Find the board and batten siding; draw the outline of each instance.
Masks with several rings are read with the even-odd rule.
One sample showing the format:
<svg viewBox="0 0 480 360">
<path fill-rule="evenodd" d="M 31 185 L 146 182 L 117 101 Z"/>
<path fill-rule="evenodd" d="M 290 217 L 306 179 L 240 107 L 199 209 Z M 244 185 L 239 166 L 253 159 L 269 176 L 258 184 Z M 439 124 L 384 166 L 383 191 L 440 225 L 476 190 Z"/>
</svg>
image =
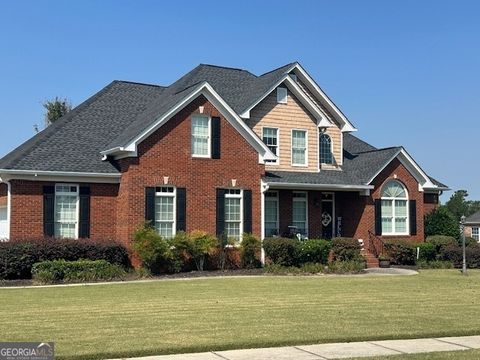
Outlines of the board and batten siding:
<svg viewBox="0 0 480 360">
<path fill-rule="evenodd" d="M 271 170 L 292 171 L 303 171 L 307 172 L 318 171 L 319 166 L 318 161 L 318 152 L 319 134 L 316 123 L 316 119 L 289 90 L 286 104 L 277 103 L 276 89 L 254 108 L 250 111 L 250 118 L 246 122 L 261 139 L 262 137 L 262 129 L 265 127 L 279 128 L 279 165 L 266 163 L 266 168 Z M 291 166 L 292 158 L 291 150 L 292 132 L 293 129 L 300 130 L 306 130 L 308 138 L 307 143 L 308 166 Z M 341 165 L 341 132 L 339 128 L 335 126 L 327 129 L 326 133 L 332 138 L 334 160 L 336 164 Z M 325 169 L 337 168 L 337 166 L 324 165 L 320 168 Z"/>
</svg>

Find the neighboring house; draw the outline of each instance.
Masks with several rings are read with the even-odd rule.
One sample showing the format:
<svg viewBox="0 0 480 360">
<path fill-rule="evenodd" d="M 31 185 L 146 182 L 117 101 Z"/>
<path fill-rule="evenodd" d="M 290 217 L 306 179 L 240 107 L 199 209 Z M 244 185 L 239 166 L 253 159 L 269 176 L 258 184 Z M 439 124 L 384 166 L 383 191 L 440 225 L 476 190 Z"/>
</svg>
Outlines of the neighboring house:
<svg viewBox="0 0 480 360">
<path fill-rule="evenodd" d="M 263 237 L 298 231 L 311 238 L 346 236 L 367 240 L 375 238 L 401 238 L 413 241 L 424 241 L 424 215 L 438 206 L 438 197 L 447 187 L 427 175 L 403 147 L 376 148 L 352 135 L 356 128 L 297 62 L 258 76 L 244 70 L 201 64 L 168 87 L 120 81 L 115 81 L 0 160 L 0 175 L 3 185 L 0 204 L 4 204 L 5 236 L 13 240 L 46 235 L 76 238 L 116 239 L 128 244 L 136 228 L 146 220 L 151 220 L 160 234 L 171 237 L 179 230 L 202 230 L 239 239 L 244 231 Z"/>
<path fill-rule="evenodd" d="M 471 237 L 476 240 L 480 242 L 480 211 L 466 218 L 465 223 L 465 236 Z"/>
</svg>

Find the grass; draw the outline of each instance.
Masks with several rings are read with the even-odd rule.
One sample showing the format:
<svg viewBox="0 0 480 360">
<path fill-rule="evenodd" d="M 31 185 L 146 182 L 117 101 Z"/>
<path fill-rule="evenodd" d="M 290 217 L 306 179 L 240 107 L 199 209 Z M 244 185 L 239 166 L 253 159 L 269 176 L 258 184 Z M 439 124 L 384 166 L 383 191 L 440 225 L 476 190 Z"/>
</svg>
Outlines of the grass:
<svg viewBox="0 0 480 360">
<path fill-rule="evenodd" d="M 480 359 L 480 350 L 474 350 L 457 351 L 441 352 L 428 353 L 418 354 L 398 355 L 378 357 L 369 358 L 369 360 L 463 360 Z M 364 358 L 360 358 L 350 359 L 351 360 L 366 360 L 365 356 Z"/>
<path fill-rule="evenodd" d="M 0 327 L 1 341 L 55 341 L 57 359 L 95 359 L 240 348 L 307 344 L 314 343 L 442 336 L 480 335 L 478 312 L 480 305 L 480 271 L 470 271 L 468 277 L 461 276 L 457 270 L 425 270 L 416 276 L 380 277 L 258 277 L 179 280 L 138 283 L 69 287 L 22 289 L 0 289 Z"/>
</svg>

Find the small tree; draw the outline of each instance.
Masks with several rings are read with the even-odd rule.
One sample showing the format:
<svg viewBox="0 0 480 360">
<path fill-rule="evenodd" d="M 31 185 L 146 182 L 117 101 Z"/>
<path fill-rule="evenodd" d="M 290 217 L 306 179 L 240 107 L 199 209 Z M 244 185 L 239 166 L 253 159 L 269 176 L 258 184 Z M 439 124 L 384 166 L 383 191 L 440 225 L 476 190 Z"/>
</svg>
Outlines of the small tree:
<svg viewBox="0 0 480 360">
<path fill-rule="evenodd" d="M 176 249 L 185 252 L 194 259 L 196 266 L 198 271 L 203 271 L 204 267 L 205 257 L 213 251 L 217 246 L 218 242 L 216 238 L 202 231 L 195 231 L 189 234 L 185 234 L 182 236 L 176 236 L 174 240 L 174 245 Z"/>
<path fill-rule="evenodd" d="M 42 104 L 46 111 L 45 114 L 45 127 L 49 126 L 67 113 L 72 109 L 72 105 L 66 98 L 62 99 L 56 96 L 54 99 L 46 101 Z"/>
<path fill-rule="evenodd" d="M 444 206 L 441 206 L 429 214 L 425 218 L 425 237 L 436 235 L 441 235 L 455 237 L 453 238 L 458 239 L 460 235 L 459 225 L 457 221 L 448 209 Z"/>
</svg>

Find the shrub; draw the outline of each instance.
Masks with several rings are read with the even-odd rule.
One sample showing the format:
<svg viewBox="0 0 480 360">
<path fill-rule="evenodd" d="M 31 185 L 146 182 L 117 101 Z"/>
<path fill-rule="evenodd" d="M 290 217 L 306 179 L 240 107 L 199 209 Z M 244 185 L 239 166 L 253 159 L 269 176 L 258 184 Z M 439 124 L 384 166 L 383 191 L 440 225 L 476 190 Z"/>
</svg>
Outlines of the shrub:
<svg viewBox="0 0 480 360">
<path fill-rule="evenodd" d="M 461 246 L 455 245 L 444 247 L 440 255 L 441 260 L 447 261 L 451 261 L 455 267 L 461 267 L 463 260 L 463 251 Z M 468 268 L 480 268 L 480 245 L 473 245 L 466 247 L 466 260 Z"/>
<path fill-rule="evenodd" d="M 432 261 L 436 260 L 437 256 L 437 250 L 435 245 L 434 244 L 425 242 L 425 243 L 418 244 L 419 250 L 419 260 L 422 261 Z"/>
<path fill-rule="evenodd" d="M 325 265 L 321 263 L 305 263 L 301 265 L 300 269 L 302 273 L 319 274 L 324 272 L 325 270 Z"/>
<path fill-rule="evenodd" d="M 447 261 L 435 260 L 431 261 L 419 260 L 417 263 L 418 268 L 423 269 L 451 269 L 455 266 L 454 265 L 451 261 Z"/>
<path fill-rule="evenodd" d="M 331 242 L 326 240 L 318 239 L 311 239 L 304 241 L 300 241 L 297 246 L 296 257 L 296 262 L 299 264 L 311 263 L 315 263 L 326 264 L 328 261 L 329 254 L 331 247 Z"/>
<path fill-rule="evenodd" d="M 339 261 L 344 261 L 359 260 L 361 257 L 360 250 L 361 252 L 361 247 L 357 239 L 350 238 L 344 237 L 339 237 L 332 239 L 332 248 L 334 260 Z"/>
<path fill-rule="evenodd" d="M 134 234 L 133 244 L 133 248 L 140 258 L 142 265 L 154 274 L 157 274 L 168 269 L 169 270 L 175 269 L 175 257 L 171 249 L 171 243 L 158 234 L 154 228 L 148 223 L 144 223 L 138 228 Z"/>
<path fill-rule="evenodd" d="M 396 240 L 392 239 L 392 240 L 385 241 L 385 249 L 388 255 L 390 256 L 392 263 L 399 265 L 414 265 L 416 258 L 416 244 L 413 244 L 404 240 Z"/>
<path fill-rule="evenodd" d="M 431 235 L 433 236 L 428 236 L 426 239 L 426 243 L 429 243 L 435 246 L 435 252 L 440 253 L 444 247 L 449 246 L 454 246 L 458 244 L 457 240 L 454 237 L 442 235 Z"/>
<path fill-rule="evenodd" d="M 189 234 L 182 234 L 182 236 L 176 236 L 174 239 L 174 246 L 175 248 L 184 252 L 193 259 L 196 265 L 198 271 L 203 271 L 206 256 L 214 251 L 217 246 L 218 242 L 216 238 L 202 231 L 195 231 Z"/>
<path fill-rule="evenodd" d="M 208 270 L 234 270 L 242 268 L 242 261 L 241 250 L 236 247 L 231 245 L 227 245 L 222 249 L 219 245 L 217 248 L 213 249 L 211 253 L 209 253 L 205 260 L 204 268 Z"/>
<path fill-rule="evenodd" d="M 31 270 L 34 263 L 45 261 L 62 259 L 72 261 L 81 259 L 100 260 L 105 260 L 111 263 L 127 268 L 131 266 L 128 253 L 125 247 L 113 241 L 105 241 L 85 239 L 80 239 L 76 240 L 70 239 L 39 238 L 34 239 L 5 242 L 0 242 L 0 279 L 29 279 L 32 275 Z"/>
<path fill-rule="evenodd" d="M 358 259 L 354 260 L 344 261 L 335 261 L 328 265 L 325 271 L 328 273 L 343 274 L 347 274 L 363 273 L 365 269 L 365 261 Z"/>
<path fill-rule="evenodd" d="M 457 221 L 447 208 L 442 206 L 429 213 L 425 218 L 425 223 L 424 228 L 425 236 L 428 237 L 434 235 L 440 235 L 449 236 L 455 238 L 459 238 L 460 234 L 459 229 L 459 225 Z"/>
<path fill-rule="evenodd" d="M 57 260 L 36 263 L 33 265 L 32 270 L 33 279 L 38 282 L 43 283 L 53 283 L 62 281 L 69 282 L 104 281 L 108 280 L 123 279 L 127 273 L 120 266 L 112 264 L 104 260 L 79 260 L 75 261 Z"/>
<path fill-rule="evenodd" d="M 244 268 L 255 268 L 261 266 L 260 259 L 261 245 L 261 241 L 257 238 L 250 234 L 244 233 L 242 239 L 240 246 L 241 250 L 242 264 Z"/>
<path fill-rule="evenodd" d="M 289 266 L 296 265 L 296 250 L 299 242 L 300 241 L 296 239 L 282 238 L 266 238 L 263 242 L 264 251 L 269 260 L 274 264 L 285 266 Z"/>
</svg>

